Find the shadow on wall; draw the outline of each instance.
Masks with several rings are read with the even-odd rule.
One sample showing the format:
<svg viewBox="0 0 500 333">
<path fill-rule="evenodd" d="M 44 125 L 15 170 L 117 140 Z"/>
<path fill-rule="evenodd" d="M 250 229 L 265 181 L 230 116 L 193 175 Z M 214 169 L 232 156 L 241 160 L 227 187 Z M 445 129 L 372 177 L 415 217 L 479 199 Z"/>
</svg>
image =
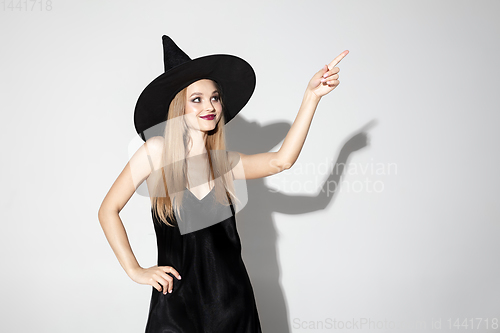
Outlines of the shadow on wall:
<svg viewBox="0 0 500 333">
<path fill-rule="evenodd" d="M 302 214 L 324 209 L 334 200 L 336 192 L 327 193 L 327 184 L 332 181 L 338 184 L 351 153 L 368 146 L 368 129 L 376 123 L 371 121 L 346 141 L 340 152 L 335 165 L 317 195 L 289 195 L 273 191 L 266 186 L 263 178 L 247 181 L 248 203 L 237 215 L 237 226 L 242 244 L 242 255 L 253 285 L 263 332 L 285 333 L 290 332 L 288 310 L 283 291 L 280 284 L 280 265 L 278 261 L 276 248 L 277 234 L 273 224 L 272 212 L 278 212 L 288 214 Z M 240 116 L 236 116 L 226 127 L 227 143 L 227 150 L 240 152 L 246 154 L 253 154 L 267 152 L 284 139 L 291 125 L 283 122 L 271 124 L 263 127 L 255 122 L 249 122 Z M 325 150 L 325 155 L 331 153 Z"/>
</svg>

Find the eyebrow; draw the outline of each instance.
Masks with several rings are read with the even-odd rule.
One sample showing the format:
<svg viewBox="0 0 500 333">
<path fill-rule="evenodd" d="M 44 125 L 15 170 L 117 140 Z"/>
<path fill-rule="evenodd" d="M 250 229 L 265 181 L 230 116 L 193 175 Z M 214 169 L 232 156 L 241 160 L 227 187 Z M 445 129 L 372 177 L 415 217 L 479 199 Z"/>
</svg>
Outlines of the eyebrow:
<svg viewBox="0 0 500 333">
<path fill-rule="evenodd" d="M 199 92 L 195 92 L 189 97 L 192 97 L 194 95 L 203 95 L 203 94 Z M 212 93 L 212 94 L 218 92 L 218 90 L 214 90 Z"/>
</svg>

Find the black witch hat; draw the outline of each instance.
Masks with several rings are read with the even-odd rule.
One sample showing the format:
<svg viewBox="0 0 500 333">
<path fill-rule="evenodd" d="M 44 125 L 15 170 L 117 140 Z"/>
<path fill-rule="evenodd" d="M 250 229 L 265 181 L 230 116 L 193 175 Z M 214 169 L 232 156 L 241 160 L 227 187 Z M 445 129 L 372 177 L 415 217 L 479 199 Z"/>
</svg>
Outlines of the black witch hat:
<svg viewBox="0 0 500 333">
<path fill-rule="evenodd" d="M 192 83 L 201 79 L 210 79 L 218 83 L 222 91 L 224 110 L 225 123 L 229 122 L 247 103 L 254 91 L 256 83 L 256 77 L 253 68 L 244 60 L 234 55 L 222 54 L 210 55 L 192 59 L 178 47 L 170 37 L 162 35 L 165 72 L 152 81 L 143 91 L 137 101 L 134 114 L 134 123 L 137 132 L 144 141 L 156 135 L 162 136 L 170 104 L 176 94 Z M 163 126 L 156 126 L 162 123 Z"/>
</svg>

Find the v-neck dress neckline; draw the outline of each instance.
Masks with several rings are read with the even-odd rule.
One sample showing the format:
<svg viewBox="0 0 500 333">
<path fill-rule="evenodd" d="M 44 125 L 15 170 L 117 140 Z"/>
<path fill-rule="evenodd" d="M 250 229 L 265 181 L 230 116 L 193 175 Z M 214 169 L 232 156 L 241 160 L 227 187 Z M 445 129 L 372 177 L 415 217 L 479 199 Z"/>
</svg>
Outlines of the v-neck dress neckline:
<svg viewBox="0 0 500 333">
<path fill-rule="evenodd" d="M 200 199 L 190 190 L 186 187 L 185 187 L 186 189 L 191 195 L 192 196 L 198 201 L 200 202 L 206 199 L 213 191 L 215 187 L 215 186 L 201 199 Z"/>
</svg>

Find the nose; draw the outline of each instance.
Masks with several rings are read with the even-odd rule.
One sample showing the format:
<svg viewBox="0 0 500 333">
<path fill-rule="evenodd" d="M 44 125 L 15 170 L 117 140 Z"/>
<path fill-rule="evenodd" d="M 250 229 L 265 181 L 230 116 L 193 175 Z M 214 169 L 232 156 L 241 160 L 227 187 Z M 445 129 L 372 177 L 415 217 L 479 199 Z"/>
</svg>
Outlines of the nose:
<svg viewBox="0 0 500 333">
<path fill-rule="evenodd" d="M 205 102 L 206 106 L 205 104 L 205 108 L 208 112 L 209 111 L 215 110 L 215 109 L 212 103 L 211 99 L 210 98 L 208 102 Z"/>
</svg>

